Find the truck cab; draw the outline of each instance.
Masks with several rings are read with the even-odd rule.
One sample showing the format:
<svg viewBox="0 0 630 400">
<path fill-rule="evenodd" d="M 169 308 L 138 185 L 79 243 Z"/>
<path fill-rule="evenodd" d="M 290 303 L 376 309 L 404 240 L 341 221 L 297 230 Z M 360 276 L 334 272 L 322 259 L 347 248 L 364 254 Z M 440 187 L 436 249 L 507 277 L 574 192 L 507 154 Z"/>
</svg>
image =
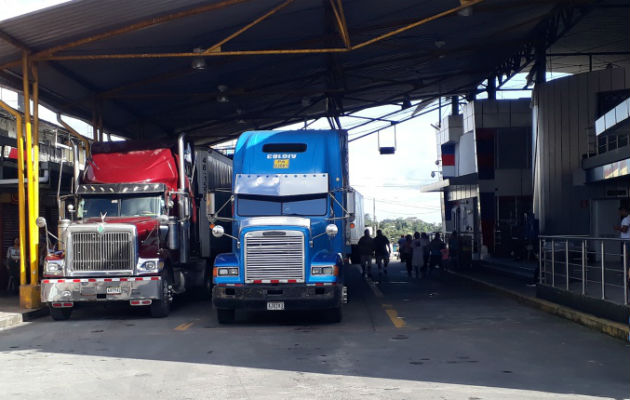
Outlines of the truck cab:
<svg viewBox="0 0 630 400">
<path fill-rule="evenodd" d="M 205 211 L 198 210 L 201 198 L 199 187 L 230 186 L 232 161 L 207 149 L 194 152 L 181 135 L 177 142 L 139 142 L 135 141 L 96 143 L 92 145 L 92 154 L 82 173 L 75 162 L 75 175 L 72 194 L 59 199 L 61 205 L 57 247 L 45 257 L 41 290 L 42 302 L 48 305 L 53 318 L 59 320 L 67 319 L 76 305 L 83 303 L 108 302 L 127 302 L 132 306 L 149 306 L 152 317 L 168 316 L 173 296 L 191 289 L 197 289 L 210 294 L 211 280 L 210 265 L 212 256 L 221 248 L 216 240 L 211 241 L 209 226 L 205 219 Z M 194 169 L 198 169 L 196 181 L 192 179 Z M 223 179 L 217 178 L 216 174 L 223 174 Z"/>
<path fill-rule="evenodd" d="M 214 285 L 212 296 L 220 323 L 233 321 L 236 309 L 263 310 L 301 310 L 316 309 L 325 310 L 332 321 L 341 321 L 341 305 L 345 301 L 346 291 L 343 283 L 344 257 L 349 248 L 349 232 L 352 215 L 349 205 L 354 197 L 348 185 L 347 136 L 344 131 L 256 131 L 242 133 L 235 148 L 233 186 L 232 252 L 218 255 L 215 261 L 213 272 Z M 217 224 L 213 229 L 213 235 L 220 236 L 225 235 L 221 219 L 210 216 Z"/>
</svg>

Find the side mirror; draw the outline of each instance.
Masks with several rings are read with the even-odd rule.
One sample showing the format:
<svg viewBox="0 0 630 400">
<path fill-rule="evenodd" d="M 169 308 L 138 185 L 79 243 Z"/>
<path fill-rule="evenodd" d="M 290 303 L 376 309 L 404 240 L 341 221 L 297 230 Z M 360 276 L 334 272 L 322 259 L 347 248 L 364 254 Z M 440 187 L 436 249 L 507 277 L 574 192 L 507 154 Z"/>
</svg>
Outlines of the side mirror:
<svg viewBox="0 0 630 400">
<path fill-rule="evenodd" d="M 214 237 L 219 238 L 223 237 L 225 233 L 225 232 L 224 228 L 220 225 L 215 225 L 212 229 L 212 233 Z"/>
<path fill-rule="evenodd" d="M 208 220 L 212 221 L 213 220 L 216 213 L 216 202 L 215 193 L 213 192 L 207 192 L 205 198 L 205 205 L 206 213 Z"/>
<path fill-rule="evenodd" d="M 346 192 L 346 209 L 348 213 L 349 221 L 354 221 L 356 211 L 355 194 L 354 190 L 349 190 L 351 191 Z"/>
<path fill-rule="evenodd" d="M 36 224 L 39 228 L 43 228 L 47 226 L 47 223 L 45 218 L 40 216 L 36 220 Z"/>
<path fill-rule="evenodd" d="M 326 226 L 326 233 L 331 239 L 335 237 L 336 236 L 338 232 L 338 228 L 337 225 L 333 224 L 330 224 Z"/>
</svg>

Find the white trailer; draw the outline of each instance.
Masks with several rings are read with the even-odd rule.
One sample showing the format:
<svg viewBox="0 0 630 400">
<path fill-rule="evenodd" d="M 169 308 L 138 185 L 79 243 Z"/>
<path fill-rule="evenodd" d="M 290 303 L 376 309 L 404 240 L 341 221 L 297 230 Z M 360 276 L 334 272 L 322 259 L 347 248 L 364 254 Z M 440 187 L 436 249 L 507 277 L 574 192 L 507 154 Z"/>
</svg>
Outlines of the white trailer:
<svg viewBox="0 0 630 400">
<path fill-rule="evenodd" d="M 357 245 L 365 229 L 365 216 L 363 204 L 363 195 L 354 189 L 352 189 L 354 196 L 354 208 L 355 212 L 353 221 L 349 225 L 349 231 L 348 240 L 351 251 L 349 255 L 352 264 L 356 264 L 360 263 L 360 258 Z"/>
</svg>

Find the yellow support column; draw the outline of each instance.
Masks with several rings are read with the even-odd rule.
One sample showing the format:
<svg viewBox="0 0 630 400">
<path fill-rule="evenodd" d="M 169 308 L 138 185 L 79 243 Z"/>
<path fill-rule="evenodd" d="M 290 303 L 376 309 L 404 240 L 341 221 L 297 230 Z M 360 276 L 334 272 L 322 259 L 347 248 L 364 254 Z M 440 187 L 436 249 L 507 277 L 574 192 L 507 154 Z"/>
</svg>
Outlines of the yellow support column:
<svg viewBox="0 0 630 400">
<path fill-rule="evenodd" d="M 25 286 L 26 284 L 26 270 L 25 266 L 26 250 L 26 231 L 25 204 L 24 161 L 24 149 L 23 122 L 22 115 L 17 111 L 1 100 L 0 101 L 0 107 L 10 113 L 16 120 L 16 136 L 18 156 L 18 210 L 19 216 L 20 270 L 20 287 Z"/>
<path fill-rule="evenodd" d="M 39 103 L 39 84 L 37 63 L 32 64 L 33 82 L 33 159 L 34 177 L 35 181 L 33 186 L 34 192 L 33 196 L 34 208 L 36 212 L 34 222 L 36 226 L 36 220 L 39 215 L 40 207 L 39 184 L 39 119 L 38 115 Z M 37 229 L 36 245 L 37 251 L 38 266 L 35 270 L 31 271 L 31 284 L 35 283 L 39 292 L 39 251 L 40 247 L 39 234 L 40 230 L 38 226 Z"/>
<path fill-rule="evenodd" d="M 30 103 L 29 61 L 28 54 L 24 51 L 22 61 L 23 86 L 24 106 L 24 115 L 26 143 L 27 190 L 27 203 L 28 215 L 27 219 L 29 248 L 29 263 L 30 279 L 29 284 L 20 286 L 20 306 L 23 308 L 39 308 L 41 304 L 39 285 L 37 278 L 39 265 L 39 254 L 38 250 L 39 230 L 35 222 L 40 210 L 35 209 L 36 200 L 34 199 L 35 187 L 39 184 L 38 177 L 34 176 L 34 159 L 33 139 L 31 122 Z"/>
</svg>

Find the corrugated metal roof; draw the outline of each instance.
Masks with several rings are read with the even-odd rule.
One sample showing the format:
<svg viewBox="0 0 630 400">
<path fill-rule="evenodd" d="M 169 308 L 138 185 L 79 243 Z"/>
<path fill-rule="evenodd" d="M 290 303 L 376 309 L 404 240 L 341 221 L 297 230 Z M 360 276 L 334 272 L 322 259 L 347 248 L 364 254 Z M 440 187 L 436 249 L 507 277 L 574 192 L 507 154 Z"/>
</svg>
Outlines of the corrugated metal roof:
<svg viewBox="0 0 630 400">
<path fill-rule="evenodd" d="M 89 119 L 95 98 L 102 102 L 105 125 L 126 136 L 142 136 L 188 130 L 204 141 L 237 134 L 242 130 L 275 126 L 315 116 L 329 115 L 335 103 L 339 112 L 348 112 L 370 106 L 398 102 L 407 97 L 420 99 L 441 94 L 466 93 L 472 90 L 531 35 L 533 30 L 559 4 L 567 6 L 565 1 L 486 0 L 474 8 L 472 16 L 453 15 L 434 21 L 359 50 L 342 54 L 206 57 L 208 68 L 204 71 L 192 71 L 189 58 L 164 58 L 86 61 L 47 61 L 40 66 L 42 101 L 65 112 Z M 58 45 L 149 19 L 205 5 L 218 5 L 226 1 L 173 0 L 79 0 L 1 22 L 0 30 L 37 52 Z M 242 0 L 226 7 L 97 41 L 62 51 L 61 55 L 132 53 L 188 52 L 194 48 L 212 45 L 282 2 L 278 0 Z M 343 45 L 327 0 L 297 0 L 273 16 L 222 46 L 223 51 L 238 50 L 339 47 Z M 459 5 L 459 0 L 432 1 L 428 0 L 343 0 L 351 41 L 355 44 Z M 597 8 L 600 17 L 617 23 L 603 24 L 597 35 L 605 39 L 607 26 L 627 25 L 627 19 L 613 8 Z M 18 59 L 21 52 L 0 38 L 0 65 Z M 0 82 L 19 88 L 20 68 L 9 68 L 9 76 L 0 74 Z M 225 86 L 229 103 L 216 102 L 220 87 Z M 627 50 L 627 37 L 613 46 Z"/>
</svg>

